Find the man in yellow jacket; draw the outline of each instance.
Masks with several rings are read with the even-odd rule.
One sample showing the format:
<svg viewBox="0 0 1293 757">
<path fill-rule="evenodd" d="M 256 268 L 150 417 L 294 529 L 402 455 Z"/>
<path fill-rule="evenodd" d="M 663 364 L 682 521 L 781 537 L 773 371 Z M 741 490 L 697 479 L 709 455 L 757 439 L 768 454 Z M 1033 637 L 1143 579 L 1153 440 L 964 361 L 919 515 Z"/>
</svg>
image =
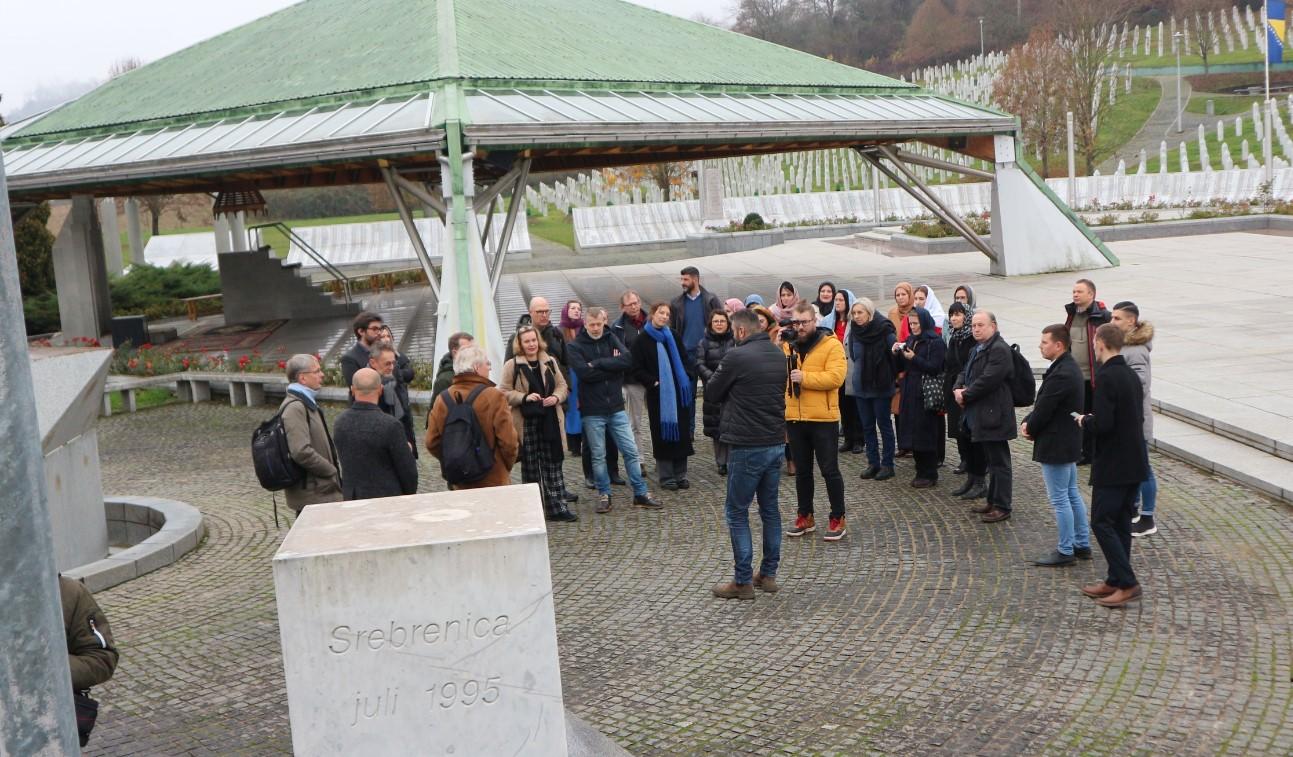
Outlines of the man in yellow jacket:
<svg viewBox="0 0 1293 757">
<path fill-rule="evenodd" d="M 789 372 L 786 396 L 787 437 L 796 471 L 795 481 L 798 504 L 798 515 L 794 526 L 785 533 L 791 538 L 815 531 L 813 457 L 825 481 L 830 505 L 829 525 L 823 540 L 838 541 L 846 534 L 843 478 L 838 465 L 838 432 L 841 415 L 838 390 L 844 383 L 847 370 L 845 354 L 841 343 L 829 329 L 817 327 L 817 309 L 811 303 L 801 303 L 793 309 L 794 340 L 783 339 L 783 350 L 787 352 Z"/>
</svg>

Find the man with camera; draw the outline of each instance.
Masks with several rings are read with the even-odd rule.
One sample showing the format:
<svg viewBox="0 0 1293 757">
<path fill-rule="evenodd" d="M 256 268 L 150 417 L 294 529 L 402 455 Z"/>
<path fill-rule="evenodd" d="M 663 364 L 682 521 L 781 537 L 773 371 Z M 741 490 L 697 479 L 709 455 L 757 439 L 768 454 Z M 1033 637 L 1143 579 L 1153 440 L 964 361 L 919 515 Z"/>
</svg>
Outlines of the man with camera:
<svg viewBox="0 0 1293 757">
<path fill-rule="evenodd" d="M 845 381 L 847 366 L 843 346 L 830 329 L 817 327 L 817 307 L 804 301 L 793 308 L 791 326 L 783 331 L 781 336 L 788 363 L 789 379 L 786 385 L 786 408 L 787 434 L 794 464 L 798 514 L 795 525 L 785 533 L 789 537 L 798 537 L 815 530 L 813 462 L 815 456 L 826 485 L 830 506 L 828 528 L 823 538 L 827 541 L 839 541 L 846 533 L 843 479 L 838 464 L 838 427 L 841 418 L 837 392 Z"/>
</svg>

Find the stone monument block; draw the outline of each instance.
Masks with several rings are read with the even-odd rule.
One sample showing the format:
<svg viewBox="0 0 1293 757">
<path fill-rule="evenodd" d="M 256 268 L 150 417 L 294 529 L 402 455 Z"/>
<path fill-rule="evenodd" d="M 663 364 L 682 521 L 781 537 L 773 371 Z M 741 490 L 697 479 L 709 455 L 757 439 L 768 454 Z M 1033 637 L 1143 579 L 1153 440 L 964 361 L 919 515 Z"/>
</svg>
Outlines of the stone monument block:
<svg viewBox="0 0 1293 757">
<path fill-rule="evenodd" d="M 274 557 L 273 566 L 294 750 L 299 754 L 451 754 L 457 756 L 510 754 L 567 755 L 567 744 L 545 524 L 538 489 L 534 484 L 308 506 Z"/>
</svg>

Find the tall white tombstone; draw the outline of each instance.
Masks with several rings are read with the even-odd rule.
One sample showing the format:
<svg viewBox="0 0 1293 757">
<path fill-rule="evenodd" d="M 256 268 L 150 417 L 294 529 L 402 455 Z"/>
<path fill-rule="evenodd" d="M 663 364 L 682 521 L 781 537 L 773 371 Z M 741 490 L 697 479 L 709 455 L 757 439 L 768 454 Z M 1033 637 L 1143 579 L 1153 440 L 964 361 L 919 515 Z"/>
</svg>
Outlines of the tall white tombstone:
<svg viewBox="0 0 1293 757">
<path fill-rule="evenodd" d="M 142 230 L 140 217 L 139 202 L 137 198 L 131 197 L 125 200 L 125 213 L 128 241 L 130 248 L 132 264 L 138 265 L 146 262 L 142 240 Z"/>
<path fill-rule="evenodd" d="M 123 271 L 123 261 L 122 248 L 115 200 L 111 198 L 104 198 L 98 201 L 98 210 L 104 250 L 106 270 L 109 276 L 120 275 Z"/>
<path fill-rule="evenodd" d="M 294 751 L 299 754 L 567 755 L 567 743 L 546 533 L 539 492 L 535 484 L 316 505 L 305 508 L 275 556 L 273 565 Z"/>
</svg>

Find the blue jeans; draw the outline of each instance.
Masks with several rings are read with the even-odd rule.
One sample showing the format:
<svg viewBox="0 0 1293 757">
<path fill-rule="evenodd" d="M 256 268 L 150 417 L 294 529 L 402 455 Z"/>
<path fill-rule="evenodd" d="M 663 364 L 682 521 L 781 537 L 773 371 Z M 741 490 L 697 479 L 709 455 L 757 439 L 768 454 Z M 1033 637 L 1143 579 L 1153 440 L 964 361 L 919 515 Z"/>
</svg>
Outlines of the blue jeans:
<svg viewBox="0 0 1293 757">
<path fill-rule="evenodd" d="M 1075 463 L 1061 464 L 1042 463 L 1041 468 L 1050 503 L 1054 511 L 1058 529 L 1058 541 L 1057 550 L 1063 555 L 1072 555 L 1075 548 L 1090 549 L 1090 532 L 1086 505 L 1078 489 L 1077 480 L 1077 467 Z"/>
<path fill-rule="evenodd" d="M 1140 515 L 1153 517 L 1156 507 L 1156 501 L 1158 488 L 1155 475 L 1151 466 L 1149 469 L 1149 477 L 1139 485 L 1137 500 Z M 1147 452 L 1148 455 L 1148 442 L 1146 442 Z"/>
<path fill-rule="evenodd" d="M 627 413 L 622 409 L 611 415 L 583 415 L 584 441 L 591 447 L 594 482 L 599 494 L 610 494 L 610 482 L 606 458 L 606 441 L 608 433 L 613 438 L 624 460 L 624 467 L 635 495 L 639 496 L 647 494 L 647 487 L 643 477 L 638 452 Z"/>
<path fill-rule="evenodd" d="M 856 402 L 861 421 L 867 459 L 870 466 L 894 467 L 895 441 L 895 434 L 890 411 L 891 397 L 879 397 L 873 398 L 855 397 Z M 883 445 L 883 456 L 877 442 L 877 425 L 879 429 L 879 440 Z"/>
<path fill-rule="evenodd" d="M 725 514 L 731 537 L 735 566 L 734 580 L 738 584 L 752 583 L 752 538 L 749 523 L 749 504 L 757 497 L 762 525 L 763 550 L 760 575 L 774 577 L 779 566 L 782 535 L 778 496 L 783 450 L 782 444 L 763 447 L 732 447 L 729 452 Z"/>
</svg>

